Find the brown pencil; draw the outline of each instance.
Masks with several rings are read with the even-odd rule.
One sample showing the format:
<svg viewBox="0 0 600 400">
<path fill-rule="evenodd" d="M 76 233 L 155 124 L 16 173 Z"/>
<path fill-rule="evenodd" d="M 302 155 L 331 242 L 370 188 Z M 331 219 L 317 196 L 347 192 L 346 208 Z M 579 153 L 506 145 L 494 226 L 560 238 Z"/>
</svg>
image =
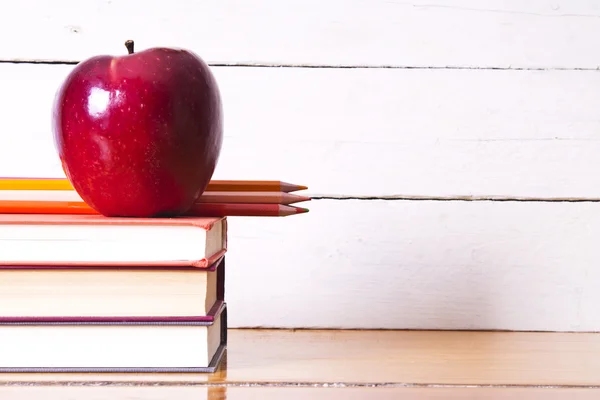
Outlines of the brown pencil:
<svg viewBox="0 0 600 400">
<path fill-rule="evenodd" d="M 217 191 L 256 192 L 260 191 L 273 192 L 287 192 L 285 193 L 308 189 L 304 186 L 279 181 L 259 180 L 211 180 L 208 185 L 205 191 Z M 0 178 L 0 190 L 74 190 L 71 184 L 66 178 Z"/>
<path fill-rule="evenodd" d="M 197 203 L 184 215 L 189 216 L 203 216 L 210 217 L 233 216 L 286 216 L 308 212 L 309 209 L 279 204 L 249 204 L 241 203 L 235 204 Z M 97 215 L 98 213 L 84 202 L 80 201 L 67 202 L 65 201 L 22 201 L 0 200 L 0 214 L 78 214 Z"/>
<path fill-rule="evenodd" d="M 287 193 L 302 190 L 306 190 L 307 186 L 298 185 L 281 181 L 267 180 L 211 180 L 206 190 L 209 191 L 243 191 L 258 192 L 262 191 L 267 192 L 285 192 Z"/>
</svg>

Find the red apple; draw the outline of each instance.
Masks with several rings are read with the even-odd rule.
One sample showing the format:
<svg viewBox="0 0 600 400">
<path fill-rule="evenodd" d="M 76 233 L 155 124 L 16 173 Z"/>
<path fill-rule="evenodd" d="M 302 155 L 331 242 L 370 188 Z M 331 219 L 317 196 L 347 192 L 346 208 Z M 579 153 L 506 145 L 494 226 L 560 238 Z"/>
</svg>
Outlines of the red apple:
<svg viewBox="0 0 600 400">
<path fill-rule="evenodd" d="M 220 154 L 222 143 L 222 106 L 218 86 L 207 64 L 195 54 L 184 49 L 154 48 L 134 53 L 132 41 L 125 43 L 130 53 L 119 56 L 99 55 L 81 62 L 70 72 L 56 94 L 52 120 L 54 139 L 64 172 L 76 191 L 89 206 L 105 216 L 140 217 L 175 216 L 187 212 L 205 189 L 211 179 Z"/>
</svg>

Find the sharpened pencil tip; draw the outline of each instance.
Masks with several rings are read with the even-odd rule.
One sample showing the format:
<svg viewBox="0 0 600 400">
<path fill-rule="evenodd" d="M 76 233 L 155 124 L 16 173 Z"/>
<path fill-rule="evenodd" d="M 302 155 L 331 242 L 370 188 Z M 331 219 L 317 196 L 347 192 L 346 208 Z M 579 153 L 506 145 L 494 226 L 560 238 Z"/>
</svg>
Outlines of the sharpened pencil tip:
<svg viewBox="0 0 600 400">
<path fill-rule="evenodd" d="M 309 209 L 308 208 L 298 207 L 297 208 L 297 213 L 305 213 L 309 212 Z"/>
<path fill-rule="evenodd" d="M 300 202 L 311 201 L 312 199 L 311 197 L 305 196 L 297 196 L 295 203 L 296 202 Z"/>
<path fill-rule="evenodd" d="M 305 190 L 309 188 L 307 186 L 301 185 L 285 182 L 280 181 L 280 190 L 284 192 L 293 192 L 301 190 Z"/>
</svg>

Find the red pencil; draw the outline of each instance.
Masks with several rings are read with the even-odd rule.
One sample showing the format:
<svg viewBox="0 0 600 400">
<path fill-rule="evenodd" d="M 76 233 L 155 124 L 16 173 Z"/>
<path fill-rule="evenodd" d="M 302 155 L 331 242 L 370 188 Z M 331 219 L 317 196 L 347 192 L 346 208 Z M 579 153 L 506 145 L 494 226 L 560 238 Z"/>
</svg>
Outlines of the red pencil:
<svg viewBox="0 0 600 400">
<path fill-rule="evenodd" d="M 309 209 L 279 204 L 249 204 L 239 203 L 235 204 L 217 203 L 196 203 L 189 212 L 184 215 L 189 216 L 205 216 L 210 217 L 233 216 L 288 216 L 308 212 Z M 98 213 L 84 202 L 80 201 L 69 202 L 61 201 L 24 201 L 0 200 L 0 214 L 80 214 L 97 215 Z"/>
<path fill-rule="evenodd" d="M 280 204 L 262 204 L 254 203 L 250 204 L 238 203 L 233 204 L 217 203 L 195 203 L 187 215 L 216 217 L 223 216 L 287 216 L 309 212 L 307 208 L 298 207 Z"/>
</svg>

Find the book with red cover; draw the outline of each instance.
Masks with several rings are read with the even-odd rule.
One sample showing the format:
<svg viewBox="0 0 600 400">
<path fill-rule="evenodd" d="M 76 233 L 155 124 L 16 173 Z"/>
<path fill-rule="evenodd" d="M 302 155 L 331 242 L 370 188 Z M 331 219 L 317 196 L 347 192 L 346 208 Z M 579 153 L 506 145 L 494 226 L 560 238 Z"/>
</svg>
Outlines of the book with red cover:
<svg viewBox="0 0 600 400">
<path fill-rule="evenodd" d="M 224 255 L 227 249 L 227 217 L 126 218 L 121 218 L 90 215 L 30 214 L 0 214 L 0 265 L 11 266 L 114 266 L 133 267 L 137 266 L 182 267 L 206 268 Z"/>
</svg>

